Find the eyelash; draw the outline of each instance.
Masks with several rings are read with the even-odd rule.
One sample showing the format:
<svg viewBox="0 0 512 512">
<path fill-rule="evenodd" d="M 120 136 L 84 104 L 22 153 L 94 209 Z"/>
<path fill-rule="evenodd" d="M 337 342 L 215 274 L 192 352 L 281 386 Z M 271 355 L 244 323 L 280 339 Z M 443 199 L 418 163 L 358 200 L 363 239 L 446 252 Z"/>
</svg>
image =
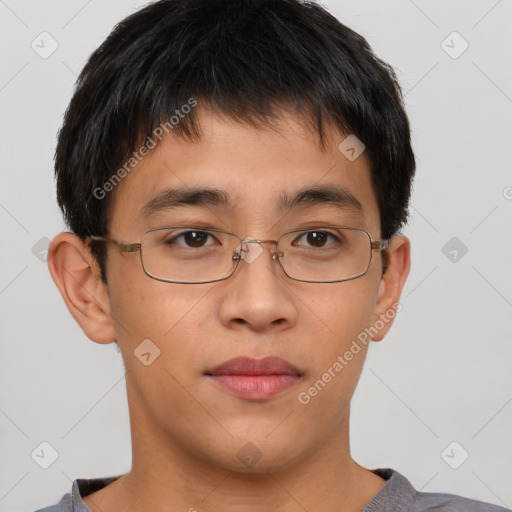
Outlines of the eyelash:
<svg viewBox="0 0 512 512">
<path fill-rule="evenodd" d="M 332 238 L 336 242 L 340 242 L 340 240 L 337 236 L 332 233 L 328 231 L 317 229 L 312 229 L 314 230 L 303 231 L 305 232 L 300 232 L 296 238 L 295 237 L 294 241 L 308 235 L 308 234 L 313 233 L 319 233 L 323 235 L 328 235 L 328 237 Z M 326 246 L 321 246 L 324 247 Z"/>
<path fill-rule="evenodd" d="M 329 238 L 333 239 L 335 243 L 341 241 L 336 235 L 329 231 L 324 230 L 320 229 L 313 229 L 309 230 L 298 232 L 296 238 L 292 241 L 294 242 L 312 233 L 315 233 L 325 235 Z M 209 240 L 216 237 L 211 233 L 206 231 L 202 231 L 198 229 L 199 230 L 190 230 L 182 232 L 173 236 L 169 239 L 163 241 L 169 245 L 177 240 L 181 238 L 183 239 L 187 234 L 194 233 L 202 235 L 207 235 Z M 205 245 L 200 246 L 205 248 Z"/>
</svg>

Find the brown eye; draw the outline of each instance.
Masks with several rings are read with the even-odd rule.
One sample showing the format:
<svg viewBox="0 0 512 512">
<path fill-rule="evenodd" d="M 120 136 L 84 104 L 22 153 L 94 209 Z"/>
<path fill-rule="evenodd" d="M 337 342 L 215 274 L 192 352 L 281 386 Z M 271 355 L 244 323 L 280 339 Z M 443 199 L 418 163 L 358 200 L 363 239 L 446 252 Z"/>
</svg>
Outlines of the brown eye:
<svg viewBox="0 0 512 512">
<path fill-rule="evenodd" d="M 203 232 L 199 232 L 191 231 L 184 234 L 183 238 L 187 245 L 191 247 L 202 247 L 205 243 L 210 235 Z"/>
<path fill-rule="evenodd" d="M 209 239 L 213 240 L 213 236 L 209 233 L 202 231 L 187 231 L 180 234 L 169 239 L 165 242 L 167 245 L 171 245 L 175 244 L 181 247 L 190 248 L 200 248 L 208 245 L 212 245 Z"/>
<path fill-rule="evenodd" d="M 317 248 L 321 248 L 332 244 L 328 243 L 330 237 L 333 241 L 337 241 L 336 237 L 332 234 L 328 232 L 322 231 L 311 231 L 300 234 L 302 235 L 296 238 L 294 245 L 300 245 L 312 247 Z"/>
<path fill-rule="evenodd" d="M 323 232 L 309 232 L 306 236 L 307 242 L 311 245 L 317 247 L 321 247 L 325 244 L 327 240 L 329 235 Z"/>
</svg>

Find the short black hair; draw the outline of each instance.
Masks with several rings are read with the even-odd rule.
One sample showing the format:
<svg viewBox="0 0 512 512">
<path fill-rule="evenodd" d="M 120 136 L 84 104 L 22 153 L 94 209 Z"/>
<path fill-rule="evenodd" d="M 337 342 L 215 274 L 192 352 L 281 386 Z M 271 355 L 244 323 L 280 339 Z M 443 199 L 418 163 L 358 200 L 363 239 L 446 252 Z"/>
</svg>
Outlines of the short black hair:
<svg viewBox="0 0 512 512">
<path fill-rule="evenodd" d="M 120 22 L 104 42 L 90 57 L 78 79 L 58 137 L 55 159 L 58 203 L 71 230 L 83 239 L 90 235 L 107 234 L 109 209 L 116 186 L 104 187 L 133 155 L 139 144 L 147 139 L 160 124 L 165 123 L 193 100 L 238 121 L 255 125 L 271 124 L 282 107 L 290 108 L 310 124 L 324 145 L 326 122 L 334 125 L 344 134 L 354 134 L 364 143 L 380 213 L 382 238 L 388 238 L 397 233 L 407 220 L 415 160 L 411 146 L 409 122 L 404 108 L 402 92 L 393 68 L 377 57 L 363 37 L 344 25 L 316 2 L 301 0 L 162 0 L 152 3 Z M 192 141 L 200 138 L 197 113 L 189 108 L 190 113 L 172 125 L 172 133 Z M 93 252 L 106 279 L 104 246 L 93 246 Z"/>
</svg>

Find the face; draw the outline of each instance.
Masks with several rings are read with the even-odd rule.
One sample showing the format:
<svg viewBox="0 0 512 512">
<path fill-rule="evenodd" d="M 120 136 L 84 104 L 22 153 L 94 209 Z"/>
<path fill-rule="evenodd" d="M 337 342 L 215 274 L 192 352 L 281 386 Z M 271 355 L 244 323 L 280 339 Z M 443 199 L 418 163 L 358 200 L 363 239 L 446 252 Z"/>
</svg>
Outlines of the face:
<svg viewBox="0 0 512 512">
<path fill-rule="evenodd" d="M 139 253 L 120 253 L 114 245 L 108 245 L 106 304 L 126 368 L 134 454 L 155 451 L 163 457 L 182 457 L 237 471 L 263 472 L 285 469 L 345 441 L 348 435 L 349 406 L 369 346 L 359 342 L 359 350 L 346 357 L 363 330 L 370 327 L 397 302 L 406 272 L 403 259 L 393 267 L 395 247 L 404 246 L 397 237 L 390 248 L 391 268 L 388 280 L 382 278 L 382 262 L 379 251 L 375 251 L 366 274 L 354 280 L 334 283 L 308 283 L 289 279 L 273 255 L 273 244 L 263 244 L 254 259 L 243 259 L 230 279 L 208 284 L 175 284 L 149 278 L 143 270 Z M 321 149 L 317 136 L 304 127 L 297 117 L 283 113 L 278 130 L 258 129 L 201 110 L 202 139 L 197 144 L 168 136 L 119 184 L 111 210 L 109 237 L 124 243 L 139 242 L 146 231 L 163 226 L 212 227 L 240 236 L 274 241 L 287 231 L 337 225 L 367 230 L 373 240 L 380 240 L 379 213 L 365 153 L 352 162 L 337 149 L 344 136 L 331 131 L 326 149 Z M 166 202 L 166 190 L 186 191 L 192 188 L 220 190 L 227 201 Z M 339 189 L 344 200 L 328 200 L 327 194 L 302 194 L 303 200 L 283 202 L 309 189 Z M 390 326 L 389 320 L 375 339 L 379 339 Z M 302 237 L 300 243 L 312 244 L 311 236 Z M 219 244 L 219 240 L 207 239 L 207 244 Z"/>
</svg>

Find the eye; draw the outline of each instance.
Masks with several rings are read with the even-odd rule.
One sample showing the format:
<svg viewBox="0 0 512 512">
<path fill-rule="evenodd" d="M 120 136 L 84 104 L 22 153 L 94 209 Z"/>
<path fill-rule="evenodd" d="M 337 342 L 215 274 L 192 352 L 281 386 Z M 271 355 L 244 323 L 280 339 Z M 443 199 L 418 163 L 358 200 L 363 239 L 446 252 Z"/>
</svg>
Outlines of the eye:
<svg viewBox="0 0 512 512">
<path fill-rule="evenodd" d="M 216 239 L 210 233 L 203 231 L 185 231 L 164 241 L 166 245 L 170 245 L 174 244 L 182 247 L 191 248 L 199 248 L 207 246 L 212 245 Z"/>
<path fill-rule="evenodd" d="M 292 243 L 292 245 L 303 245 L 316 248 L 320 248 L 325 247 L 341 241 L 334 234 L 324 231 L 320 231 L 314 230 L 303 233 L 296 238 Z M 330 245 L 328 242 L 330 237 L 333 242 Z"/>
</svg>

